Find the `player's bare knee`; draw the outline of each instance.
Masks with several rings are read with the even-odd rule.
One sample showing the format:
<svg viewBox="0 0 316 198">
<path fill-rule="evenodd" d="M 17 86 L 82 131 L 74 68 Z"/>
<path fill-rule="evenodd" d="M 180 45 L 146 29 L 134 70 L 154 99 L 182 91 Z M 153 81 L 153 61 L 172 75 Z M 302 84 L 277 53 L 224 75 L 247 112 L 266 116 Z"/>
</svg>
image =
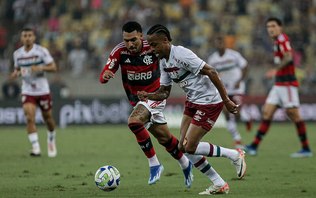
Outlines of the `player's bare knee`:
<svg viewBox="0 0 316 198">
<path fill-rule="evenodd" d="M 135 117 L 129 117 L 128 120 L 128 125 L 133 124 L 140 123 L 138 124 L 143 124 L 141 120 L 139 118 Z"/>
</svg>

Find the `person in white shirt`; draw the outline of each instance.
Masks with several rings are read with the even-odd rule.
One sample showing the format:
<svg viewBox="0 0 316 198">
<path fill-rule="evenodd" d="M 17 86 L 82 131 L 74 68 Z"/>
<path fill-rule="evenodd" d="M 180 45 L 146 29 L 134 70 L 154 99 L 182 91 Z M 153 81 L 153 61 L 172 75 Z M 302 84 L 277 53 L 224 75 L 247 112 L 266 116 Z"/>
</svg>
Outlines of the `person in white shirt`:
<svg viewBox="0 0 316 198">
<path fill-rule="evenodd" d="M 185 152 L 192 163 L 199 169 L 205 158 L 200 156 L 211 157 L 225 157 L 231 160 L 235 166 L 237 172 L 237 176 L 240 180 L 244 176 L 246 169 L 245 157 L 244 152 L 240 149 L 235 150 L 222 147 L 206 142 L 200 142 L 204 135 L 211 130 L 221 111 L 224 105 L 230 112 L 234 114 L 238 112 L 238 106 L 234 102 L 230 100 L 222 83 L 214 67 L 210 66 L 202 60 L 194 53 L 190 50 L 181 46 L 175 46 L 170 43 L 172 41 L 169 30 L 163 25 L 158 24 L 151 27 L 147 33 L 147 40 L 153 51 L 160 59 L 161 78 L 160 79 L 160 87 L 156 92 L 150 93 L 143 91 L 138 92 L 139 99 L 143 101 L 150 100 L 155 100 L 160 101 L 169 97 L 173 82 L 178 83 L 186 94 L 185 108 L 180 130 L 181 135 L 179 143 L 179 148 Z M 228 193 L 229 189 L 228 185 L 212 167 L 210 166 L 204 168 L 206 174 L 213 184 L 200 194 L 219 194 Z"/>
<path fill-rule="evenodd" d="M 54 119 L 52 115 L 52 101 L 48 81 L 45 76 L 45 72 L 55 72 L 57 68 L 52 57 L 47 49 L 35 43 L 36 36 L 34 30 L 29 28 L 22 29 L 20 38 L 23 46 L 16 50 L 13 55 L 15 68 L 10 77 L 14 79 L 20 76 L 22 77 L 22 86 L 21 90 L 23 110 L 26 118 L 28 138 L 32 145 L 31 156 L 40 156 L 41 152 L 35 120 L 36 109 L 37 105 L 41 110 L 43 118 L 47 127 L 47 135 L 48 157 L 55 157 L 57 154 L 56 144 L 55 142 L 56 136 Z"/>
<path fill-rule="evenodd" d="M 225 43 L 224 36 L 220 35 L 214 39 L 216 51 L 208 57 L 208 64 L 213 66 L 218 72 L 223 83 L 226 89 L 229 98 L 237 104 L 241 106 L 243 102 L 243 98 L 245 94 L 245 79 L 247 75 L 247 60 L 238 52 L 232 49 L 226 48 Z M 231 134 L 233 138 L 236 148 L 243 148 L 242 139 L 237 127 L 236 121 L 236 117 L 241 118 L 239 113 L 235 115 L 229 113 L 225 107 L 224 109 L 224 113 L 227 123 L 227 129 Z M 249 114 L 244 112 L 242 115 L 243 119 L 246 123 L 247 129 L 250 130 L 251 128 L 251 120 Z"/>
</svg>

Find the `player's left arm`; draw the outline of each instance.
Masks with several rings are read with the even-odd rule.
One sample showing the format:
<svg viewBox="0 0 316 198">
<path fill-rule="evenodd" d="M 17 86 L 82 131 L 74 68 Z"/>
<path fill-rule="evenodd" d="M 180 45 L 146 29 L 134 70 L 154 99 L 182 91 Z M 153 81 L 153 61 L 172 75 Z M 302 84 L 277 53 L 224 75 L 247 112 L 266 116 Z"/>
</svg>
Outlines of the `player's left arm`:
<svg viewBox="0 0 316 198">
<path fill-rule="evenodd" d="M 152 100 L 157 101 L 161 101 L 168 98 L 169 97 L 172 85 L 167 86 L 161 85 L 159 89 L 155 92 L 151 93 L 149 93 L 145 91 L 138 91 L 137 93 L 138 97 L 141 101 Z"/>
<path fill-rule="evenodd" d="M 200 74 L 205 75 L 207 75 L 215 86 L 219 92 L 222 99 L 228 111 L 235 114 L 238 112 L 238 105 L 237 105 L 232 101 L 230 100 L 228 96 L 225 88 L 222 82 L 219 77 L 218 73 L 215 68 L 207 64 L 205 64 L 203 68 L 200 70 Z"/>
</svg>

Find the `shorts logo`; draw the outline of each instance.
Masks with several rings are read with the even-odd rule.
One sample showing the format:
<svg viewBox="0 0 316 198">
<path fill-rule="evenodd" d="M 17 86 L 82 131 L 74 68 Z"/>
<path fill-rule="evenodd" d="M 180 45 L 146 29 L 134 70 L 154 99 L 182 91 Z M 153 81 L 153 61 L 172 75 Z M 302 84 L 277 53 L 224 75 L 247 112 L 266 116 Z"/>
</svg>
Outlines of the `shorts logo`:
<svg viewBox="0 0 316 198">
<path fill-rule="evenodd" d="M 202 116 L 206 115 L 205 114 L 205 112 L 198 110 L 197 110 L 196 114 Z"/>
<path fill-rule="evenodd" d="M 201 116 L 196 114 L 197 115 L 194 115 L 193 119 L 197 121 L 200 121 L 202 119 Z"/>
<path fill-rule="evenodd" d="M 209 118 L 205 121 L 208 123 L 212 126 L 216 123 L 215 122 Z"/>
</svg>

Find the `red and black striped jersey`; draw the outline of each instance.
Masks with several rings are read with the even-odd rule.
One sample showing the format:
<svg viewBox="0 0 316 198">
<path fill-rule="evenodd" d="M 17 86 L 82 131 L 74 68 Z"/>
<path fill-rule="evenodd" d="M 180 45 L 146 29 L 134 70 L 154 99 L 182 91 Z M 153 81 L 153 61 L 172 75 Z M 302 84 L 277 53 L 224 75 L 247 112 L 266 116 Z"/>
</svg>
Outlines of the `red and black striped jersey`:
<svg viewBox="0 0 316 198">
<path fill-rule="evenodd" d="M 276 72 L 275 81 L 275 85 L 284 86 L 289 86 L 287 85 L 296 86 L 296 88 L 299 84 L 296 78 L 295 73 L 295 68 L 294 63 L 292 60 L 289 64 L 280 69 Z M 288 52 L 292 53 L 292 50 L 290 42 L 288 37 L 286 34 L 282 33 L 277 38 L 274 42 L 274 61 L 276 64 L 280 63 L 284 56 L 284 53 Z"/>
<path fill-rule="evenodd" d="M 110 54 L 106 64 L 103 69 L 100 75 L 99 79 L 101 83 L 105 83 L 108 81 L 103 79 L 103 75 L 106 70 L 111 70 L 114 74 L 121 67 L 121 75 L 124 89 L 129 100 L 131 105 L 134 107 L 139 100 L 137 96 L 137 91 L 153 92 L 159 89 L 160 85 L 160 76 L 159 61 L 155 54 L 151 52 L 150 46 L 148 45 L 147 41 L 143 40 L 142 45 L 142 49 L 140 53 L 136 54 L 131 53 L 125 46 L 124 42 L 119 44 L 114 48 Z"/>
</svg>

